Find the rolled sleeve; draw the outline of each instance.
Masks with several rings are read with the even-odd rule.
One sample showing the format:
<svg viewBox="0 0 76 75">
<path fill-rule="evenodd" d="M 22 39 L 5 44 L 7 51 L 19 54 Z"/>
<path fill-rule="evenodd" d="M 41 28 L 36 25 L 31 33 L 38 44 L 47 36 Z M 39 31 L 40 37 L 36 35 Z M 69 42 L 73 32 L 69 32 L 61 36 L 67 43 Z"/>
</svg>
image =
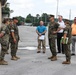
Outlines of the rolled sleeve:
<svg viewBox="0 0 76 75">
<path fill-rule="evenodd" d="M 0 31 L 4 34 L 5 34 L 5 31 Z"/>
<path fill-rule="evenodd" d="M 12 30 L 11 28 L 11 32 L 14 32 L 13 28 Z"/>
</svg>

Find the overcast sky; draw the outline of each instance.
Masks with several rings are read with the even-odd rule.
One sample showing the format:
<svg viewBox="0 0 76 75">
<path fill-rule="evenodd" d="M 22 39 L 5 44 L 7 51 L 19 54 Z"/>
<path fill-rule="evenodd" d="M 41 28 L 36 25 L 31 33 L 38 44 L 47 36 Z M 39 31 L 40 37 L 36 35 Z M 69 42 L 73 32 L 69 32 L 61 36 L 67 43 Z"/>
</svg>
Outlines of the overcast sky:
<svg viewBox="0 0 76 75">
<path fill-rule="evenodd" d="M 56 16 L 57 6 L 57 0 L 7 0 L 10 4 L 10 6 L 11 10 L 15 10 L 14 11 L 11 15 L 11 17 L 17 16 L 21 16 L 26 17 L 29 13 L 33 15 L 34 17 L 36 14 L 40 14 L 41 16 L 42 13 L 53 14 Z M 63 17 L 68 19 L 69 17 L 69 13 L 71 8 L 71 19 L 73 19 L 76 15 L 76 0 L 59 0 L 58 10 L 58 14 L 63 16 Z"/>
</svg>

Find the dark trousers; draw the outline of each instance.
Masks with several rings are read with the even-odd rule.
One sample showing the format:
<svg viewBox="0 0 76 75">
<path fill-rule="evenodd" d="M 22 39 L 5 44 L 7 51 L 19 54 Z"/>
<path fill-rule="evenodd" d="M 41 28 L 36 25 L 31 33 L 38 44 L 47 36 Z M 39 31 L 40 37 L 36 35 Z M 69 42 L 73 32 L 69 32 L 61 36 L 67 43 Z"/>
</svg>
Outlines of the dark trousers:
<svg viewBox="0 0 76 75">
<path fill-rule="evenodd" d="M 61 52 L 64 53 L 63 45 L 60 43 L 61 39 L 63 35 L 63 33 L 57 33 L 57 44 L 58 52 L 61 53 Z"/>
</svg>

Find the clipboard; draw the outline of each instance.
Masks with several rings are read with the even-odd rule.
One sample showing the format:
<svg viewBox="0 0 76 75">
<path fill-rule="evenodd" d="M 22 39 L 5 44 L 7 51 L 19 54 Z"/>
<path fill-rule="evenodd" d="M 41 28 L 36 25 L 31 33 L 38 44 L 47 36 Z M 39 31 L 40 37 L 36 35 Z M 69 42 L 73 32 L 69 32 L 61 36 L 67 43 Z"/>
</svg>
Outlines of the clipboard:
<svg viewBox="0 0 76 75">
<path fill-rule="evenodd" d="M 39 40 L 44 40 L 45 39 L 45 35 L 41 35 L 40 37 L 39 35 Z"/>
</svg>

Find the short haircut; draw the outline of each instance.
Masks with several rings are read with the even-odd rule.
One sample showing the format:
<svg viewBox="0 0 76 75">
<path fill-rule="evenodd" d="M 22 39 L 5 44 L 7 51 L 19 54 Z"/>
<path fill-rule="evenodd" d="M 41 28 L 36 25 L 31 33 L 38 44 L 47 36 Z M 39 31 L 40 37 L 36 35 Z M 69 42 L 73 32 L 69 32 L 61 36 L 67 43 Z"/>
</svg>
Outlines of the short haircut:
<svg viewBox="0 0 76 75">
<path fill-rule="evenodd" d="M 63 19 L 63 16 L 62 15 L 58 15 L 58 17 L 62 17 Z"/>
<path fill-rule="evenodd" d="M 67 24 L 70 24 L 70 21 L 67 19 L 66 19 L 63 21 Z"/>
<path fill-rule="evenodd" d="M 5 24 L 8 20 L 9 22 L 9 19 L 5 19 L 1 22 Z"/>
<path fill-rule="evenodd" d="M 12 20 L 19 20 L 15 17 L 13 17 Z"/>
</svg>

